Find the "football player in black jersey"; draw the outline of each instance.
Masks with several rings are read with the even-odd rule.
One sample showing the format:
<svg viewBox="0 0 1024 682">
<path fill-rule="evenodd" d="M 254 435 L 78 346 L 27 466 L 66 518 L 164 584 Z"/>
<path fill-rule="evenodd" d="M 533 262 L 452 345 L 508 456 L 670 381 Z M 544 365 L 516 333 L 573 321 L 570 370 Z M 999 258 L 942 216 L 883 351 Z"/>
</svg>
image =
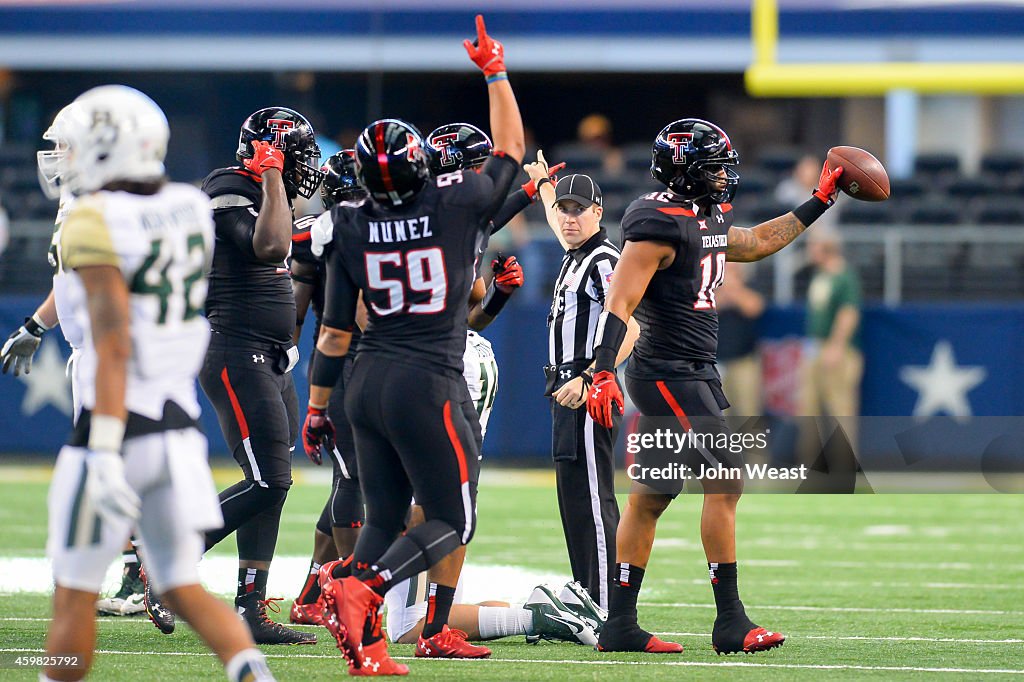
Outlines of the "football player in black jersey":
<svg viewBox="0 0 1024 682">
<path fill-rule="evenodd" d="M 340 377 L 332 392 L 327 412 L 335 428 L 335 446 L 329 453 L 333 470 L 331 493 L 316 525 L 313 554 L 306 580 L 290 611 L 290 622 L 300 624 L 322 624 L 323 605 L 320 600 L 319 570 L 324 564 L 351 555 L 364 517 L 352 431 L 344 411 L 345 386 L 351 373 L 360 333 L 358 324 L 352 330 L 353 335 Z M 307 312 L 311 305 L 315 316 L 314 346 L 323 316 L 325 263 L 312 254 L 310 226 L 316 217 L 308 216 L 294 223 L 290 267 L 295 295 L 297 316 L 293 342 L 298 342 Z M 320 188 L 322 202 L 327 211 L 340 202 L 357 202 L 366 198 L 366 192 L 358 183 L 355 171 L 355 150 L 345 149 L 329 157 L 321 168 L 324 178 Z M 319 449 L 309 455 L 315 464 L 322 464 L 323 452 Z"/>
<path fill-rule="evenodd" d="M 460 562 L 475 526 L 479 422 L 462 375 L 468 301 L 478 250 L 493 217 L 505 200 L 525 149 L 522 121 L 504 66 L 502 45 L 487 35 L 482 17 L 477 17 L 477 42 L 464 41 L 468 53 L 486 76 L 495 149 L 480 173 L 452 172 L 432 178 L 420 133 L 411 125 L 395 119 L 378 120 L 363 131 L 356 146 L 358 176 L 371 198 L 358 207 L 336 206 L 314 226 L 314 253 L 329 242 L 325 312 L 315 355 L 309 407 L 303 434 L 306 449 L 316 449 L 332 435 L 325 409 L 349 346 L 358 294 L 362 292 L 369 316 L 346 395 L 346 412 L 353 426 L 367 518 L 356 545 L 353 576 L 329 582 L 324 588 L 325 622 L 356 674 L 405 674 L 408 668 L 391 661 L 377 621 L 384 594 L 391 586 L 442 561 Z M 446 625 L 456 585 L 432 585 L 427 622 L 417 648 L 417 655 L 473 655 L 472 647 Z M 399 537 L 412 495 L 423 508 L 426 521 Z"/>
<path fill-rule="evenodd" d="M 643 328 L 626 371 L 626 389 L 642 414 L 640 429 L 652 429 L 651 417 L 669 417 L 681 430 L 715 434 L 726 432 L 722 410 L 728 407 L 715 366 L 718 328 L 714 289 L 722 282 L 726 261 L 755 261 L 769 256 L 793 241 L 834 203 L 841 166 L 830 172 L 826 164 L 812 198 L 791 212 L 749 229 L 733 226 L 732 198 L 738 183 L 737 154 L 723 129 L 700 119 L 683 119 L 667 125 L 653 144 L 651 173 L 668 191 L 646 194 L 630 204 L 622 221 L 623 247 L 595 339 L 595 375 L 587 406 L 593 418 L 611 427 L 613 412 L 621 413 L 623 398 L 614 370 L 614 359 L 627 329 L 624 321 L 634 315 Z M 659 481 L 640 476 L 635 480 L 617 532 L 617 573 L 610 600 L 610 614 L 599 641 L 599 650 L 679 653 L 682 646 L 661 640 L 640 628 L 637 622 L 636 602 L 654 538 L 657 519 L 682 488 L 683 481 Z M 783 644 L 784 636 L 755 625 L 747 616 L 738 595 L 735 541 L 735 512 L 743 481 L 702 480 L 704 495 L 701 532 L 717 609 L 711 642 L 718 653 L 763 651 Z M 699 474 L 706 467 L 734 467 L 743 465 L 727 448 L 703 448 L 684 451 L 682 462 Z M 640 467 L 675 463 L 660 451 L 643 451 L 636 456 Z"/>
<path fill-rule="evenodd" d="M 315 644 L 315 635 L 286 628 L 266 617 L 266 583 L 278 536 L 282 508 L 291 482 L 291 455 L 298 433 L 298 403 L 291 371 L 299 355 L 292 341 L 296 318 L 295 300 L 285 260 L 290 248 L 293 222 L 292 203 L 296 196 L 311 197 L 320 184 L 319 152 L 311 125 L 300 113 L 284 107 L 267 107 L 252 114 L 242 125 L 236 156 L 242 165 L 214 170 L 203 182 L 203 190 L 210 196 L 217 230 L 206 310 L 213 333 L 199 381 L 215 408 L 224 437 L 245 478 L 219 494 L 225 527 L 207 534 L 207 550 L 236 530 L 239 561 L 236 607 L 248 624 L 258 644 Z"/>
</svg>

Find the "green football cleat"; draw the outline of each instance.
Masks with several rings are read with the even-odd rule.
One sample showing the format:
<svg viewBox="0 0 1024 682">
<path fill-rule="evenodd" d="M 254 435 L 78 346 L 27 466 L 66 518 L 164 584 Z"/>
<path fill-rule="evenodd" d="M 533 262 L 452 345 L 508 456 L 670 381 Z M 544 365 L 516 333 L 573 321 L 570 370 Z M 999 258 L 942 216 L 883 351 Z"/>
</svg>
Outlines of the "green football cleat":
<svg viewBox="0 0 1024 682">
<path fill-rule="evenodd" d="M 533 613 L 533 628 L 526 636 L 527 643 L 535 644 L 542 639 L 565 641 L 592 646 L 597 643 L 597 637 L 592 627 L 565 604 L 546 586 L 542 585 L 536 587 L 523 607 Z"/>
<path fill-rule="evenodd" d="M 139 614 L 145 611 L 143 581 L 137 572 L 125 570 L 123 576 L 121 585 L 116 595 L 97 600 L 96 605 L 97 615 L 118 616 L 125 616 Z"/>
<path fill-rule="evenodd" d="M 608 617 L 607 612 L 594 602 L 588 591 L 578 582 L 569 582 L 562 589 L 558 596 L 564 605 L 591 627 L 596 636 L 600 637 L 601 630 Z"/>
</svg>

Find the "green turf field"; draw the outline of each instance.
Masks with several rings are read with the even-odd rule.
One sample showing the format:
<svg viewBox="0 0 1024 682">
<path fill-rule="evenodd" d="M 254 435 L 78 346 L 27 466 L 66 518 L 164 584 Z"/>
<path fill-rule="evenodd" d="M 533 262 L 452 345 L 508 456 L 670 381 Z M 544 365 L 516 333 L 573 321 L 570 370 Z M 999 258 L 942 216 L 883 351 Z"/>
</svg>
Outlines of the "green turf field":
<svg viewBox="0 0 1024 682">
<path fill-rule="evenodd" d="M 604 654 L 569 644 L 528 645 L 519 638 L 491 643 L 493 659 L 473 662 L 412 660 L 412 646 L 392 645 L 391 654 L 408 663 L 415 679 L 558 680 L 631 679 L 906 679 L 938 676 L 959 679 L 1024 679 L 1024 546 L 1021 539 L 1024 497 L 1004 495 L 759 496 L 745 497 L 738 522 L 741 594 L 754 621 L 789 636 L 783 648 L 752 656 L 717 657 L 710 647 L 713 601 L 697 530 L 699 498 L 679 499 L 663 518 L 641 599 L 641 621 L 648 629 L 685 644 L 680 656 Z M 519 565 L 538 571 L 568 574 L 552 482 L 547 476 L 491 471 L 480 488 L 478 532 L 468 554 L 475 565 Z M 186 626 L 167 638 L 142 618 L 102 618 L 94 680 L 176 680 L 223 679 L 221 668 Z M 44 555 L 46 476 L 37 470 L 0 468 L 0 560 Z M 0 656 L 41 651 L 50 607 L 45 593 L 5 593 L 0 614 Z M 265 648 L 277 679 L 310 681 L 345 678 L 345 665 L 324 629 L 316 647 Z M 307 555 L 312 527 L 327 494 L 328 484 L 299 481 L 288 497 L 278 555 Z M 35 680 L 35 672 L 0 669 L 0 679 Z M 233 544 L 213 550 L 230 558 Z"/>
</svg>

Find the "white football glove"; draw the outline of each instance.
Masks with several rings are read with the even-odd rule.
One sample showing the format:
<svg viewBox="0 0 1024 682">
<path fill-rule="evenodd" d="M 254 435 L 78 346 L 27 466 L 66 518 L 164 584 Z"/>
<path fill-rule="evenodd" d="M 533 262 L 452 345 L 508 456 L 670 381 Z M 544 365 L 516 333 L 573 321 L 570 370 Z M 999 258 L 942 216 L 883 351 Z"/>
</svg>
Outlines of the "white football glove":
<svg viewBox="0 0 1024 682">
<path fill-rule="evenodd" d="M 37 325 L 32 325 L 32 331 L 24 325 L 9 336 L 0 351 L 0 360 L 2 360 L 2 372 L 6 374 L 13 365 L 14 375 L 18 376 L 22 373 L 28 374 L 31 370 L 33 356 L 39 347 L 44 330 Z"/>
<path fill-rule="evenodd" d="M 85 493 L 95 509 L 102 519 L 112 523 L 126 519 L 137 520 L 140 514 L 141 500 L 125 479 L 123 459 L 118 453 L 103 451 L 89 451 L 86 456 L 87 474 Z"/>
</svg>

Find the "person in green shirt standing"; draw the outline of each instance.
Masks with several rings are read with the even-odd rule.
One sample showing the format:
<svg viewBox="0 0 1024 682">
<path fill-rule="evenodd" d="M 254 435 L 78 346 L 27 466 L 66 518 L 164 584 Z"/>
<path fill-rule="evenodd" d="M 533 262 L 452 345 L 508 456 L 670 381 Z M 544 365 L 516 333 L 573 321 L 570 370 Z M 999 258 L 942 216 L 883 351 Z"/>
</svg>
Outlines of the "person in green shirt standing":
<svg viewBox="0 0 1024 682">
<path fill-rule="evenodd" d="M 858 274 L 844 260 L 839 234 L 833 230 L 813 230 L 808 241 L 808 257 L 815 269 L 808 290 L 806 332 L 809 343 L 804 357 L 801 378 L 801 416 L 829 416 L 838 418 L 852 445 L 856 451 L 856 424 L 860 409 L 860 388 L 863 371 L 863 357 L 859 344 L 859 329 L 861 314 L 861 288 Z"/>
</svg>

